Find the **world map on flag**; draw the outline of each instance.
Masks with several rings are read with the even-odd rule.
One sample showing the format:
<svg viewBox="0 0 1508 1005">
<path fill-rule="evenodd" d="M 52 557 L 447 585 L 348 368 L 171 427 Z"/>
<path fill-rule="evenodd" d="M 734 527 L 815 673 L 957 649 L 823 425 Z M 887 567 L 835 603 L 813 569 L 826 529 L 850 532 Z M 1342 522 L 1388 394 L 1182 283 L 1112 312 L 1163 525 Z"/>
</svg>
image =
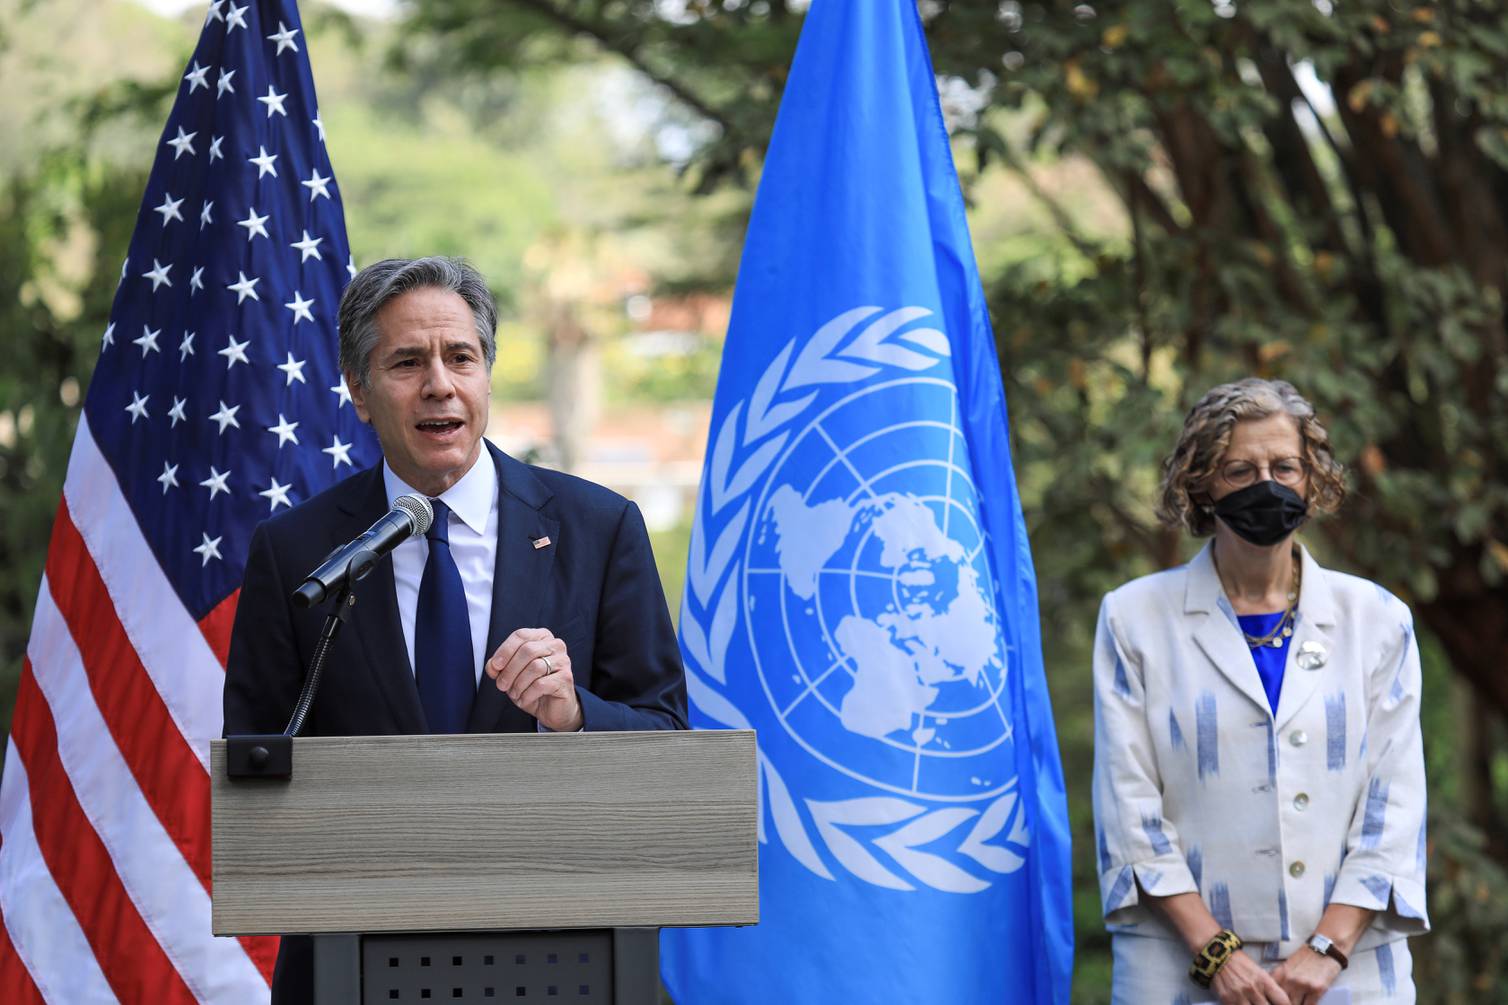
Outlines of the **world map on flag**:
<svg viewBox="0 0 1508 1005">
<path fill-rule="evenodd" d="M 956 394 L 947 382 L 913 380 L 862 390 L 834 408 L 795 442 L 772 476 L 750 544 L 747 607 L 764 690 L 786 729 L 819 758 L 876 786 L 911 795 L 970 800 L 987 797 L 1010 782 L 984 756 L 1010 741 L 1011 731 L 1002 706 L 1009 654 L 996 613 L 974 491 L 956 422 Z M 845 416 L 885 412 L 887 396 L 898 406 L 893 414 L 915 414 L 919 405 L 935 411 L 844 441 Z"/>
<path fill-rule="evenodd" d="M 848 731 L 877 738 L 908 728 L 937 702 L 941 684 L 963 680 L 975 685 L 998 651 L 996 633 L 974 569 L 966 567 L 963 546 L 944 535 L 932 510 L 914 495 L 892 493 L 860 499 L 854 504 L 840 498 L 808 506 L 790 485 L 782 485 L 771 500 L 770 510 L 779 540 L 777 547 L 788 586 L 801 598 L 813 598 L 820 569 L 854 532 L 872 533 L 880 545 L 879 567 L 892 571 L 894 601 L 873 619 L 852 613 L 843 615 L 833 631 L 836 642 L 854 660 L 853 684 L 840 703 L 839 719 Z M 920 725 L 910 735 L 919 744 L 936 739 L 936 728 Z"/>
</svg>

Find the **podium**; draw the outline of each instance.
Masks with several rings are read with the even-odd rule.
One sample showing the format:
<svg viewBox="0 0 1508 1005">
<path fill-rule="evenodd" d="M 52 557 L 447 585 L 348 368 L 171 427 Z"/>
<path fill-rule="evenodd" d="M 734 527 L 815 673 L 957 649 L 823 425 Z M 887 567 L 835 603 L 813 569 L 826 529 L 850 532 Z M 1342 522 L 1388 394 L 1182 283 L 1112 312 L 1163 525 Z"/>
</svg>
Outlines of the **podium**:
<svg viewBox="0 0 1508 1005">
<path fill-rule="evenodd" d="M 316 1003 L 374 1002 L 651 1003 L 658 1001 L 658 927 L 757 924 L 757 766 L 753 731 L 654 732 L 294 738 L 289 777 L 229 778 L 226 740 L 212 741 L 213 931 L 216 935 L 307 934 L 314 936 Z"/>
</svg>

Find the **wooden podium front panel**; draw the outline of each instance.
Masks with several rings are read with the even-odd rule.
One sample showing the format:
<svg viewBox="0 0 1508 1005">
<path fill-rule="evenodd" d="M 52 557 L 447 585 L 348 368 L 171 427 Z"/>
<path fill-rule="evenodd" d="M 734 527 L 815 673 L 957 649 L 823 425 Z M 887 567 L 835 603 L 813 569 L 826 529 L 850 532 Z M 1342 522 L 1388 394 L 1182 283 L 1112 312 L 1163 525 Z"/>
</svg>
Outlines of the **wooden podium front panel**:
<svg viewBox="0 0 1508 1005">
<path fill-rule="evenodd" d="M 756 758 L 752 731 L 661 732 L 311 738 L 295 740 L 292 780 L 228 780 L 224 741 L 212 742 L 213 869 L 213 932 L 218 935 L 333 932 L 431 931 L 736 925 L 757 923 Z"/>
</svg>

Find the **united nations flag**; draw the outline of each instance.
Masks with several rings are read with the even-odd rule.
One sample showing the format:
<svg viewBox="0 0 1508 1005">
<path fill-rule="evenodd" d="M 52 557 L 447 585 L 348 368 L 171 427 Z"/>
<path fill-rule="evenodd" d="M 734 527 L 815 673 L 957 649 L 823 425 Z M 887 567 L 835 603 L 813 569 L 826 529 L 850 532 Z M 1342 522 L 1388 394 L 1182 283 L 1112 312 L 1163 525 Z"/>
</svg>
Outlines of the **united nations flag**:
<svg viewBox="0 0 1508 1005">
<path fill-rule="evenodd" d="M 665 984 L 682 1003 L 979 1002 L 1066 1003 L 1072 958 L 1068 825 L 1061 772 L 1042 666 L 1034 575 L 1012 472 L 1000 375 L 933 74 L 914 0 L 814 0 L 795 57 L 747 237 L 717 393 L 680 624 L 694 723 L 704 728 L 755 728 L 759 742 L 761 924 L 749 929 L 666 931 L 662 955 Z"/>
</svg>

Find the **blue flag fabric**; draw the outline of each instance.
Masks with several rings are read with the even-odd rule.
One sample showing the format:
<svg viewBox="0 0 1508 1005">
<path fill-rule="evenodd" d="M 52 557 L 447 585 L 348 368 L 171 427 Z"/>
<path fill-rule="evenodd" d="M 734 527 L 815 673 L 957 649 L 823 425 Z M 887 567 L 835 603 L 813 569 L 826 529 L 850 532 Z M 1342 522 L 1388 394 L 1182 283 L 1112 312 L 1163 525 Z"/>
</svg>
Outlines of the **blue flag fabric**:
<svg viewBox="0 0 1508 1005">
<path fill-rule="evenodd" d="M 715 403 L 680 624 L 695 725 L 759 730 L 761 923 L 751 928 L 668 931 L 663 935 L 662 976 L 681 1003 L 926 1002 L 1067 1003 L 1072 957 L 1070 847 L 1065 796 L 1042 664 L 1034 573 L 1012 469 L 1000 372 L 921 23 L 912 0 L 815 0 L 807 17 L 771 143 L 745 246 Z"/>
</svg>

